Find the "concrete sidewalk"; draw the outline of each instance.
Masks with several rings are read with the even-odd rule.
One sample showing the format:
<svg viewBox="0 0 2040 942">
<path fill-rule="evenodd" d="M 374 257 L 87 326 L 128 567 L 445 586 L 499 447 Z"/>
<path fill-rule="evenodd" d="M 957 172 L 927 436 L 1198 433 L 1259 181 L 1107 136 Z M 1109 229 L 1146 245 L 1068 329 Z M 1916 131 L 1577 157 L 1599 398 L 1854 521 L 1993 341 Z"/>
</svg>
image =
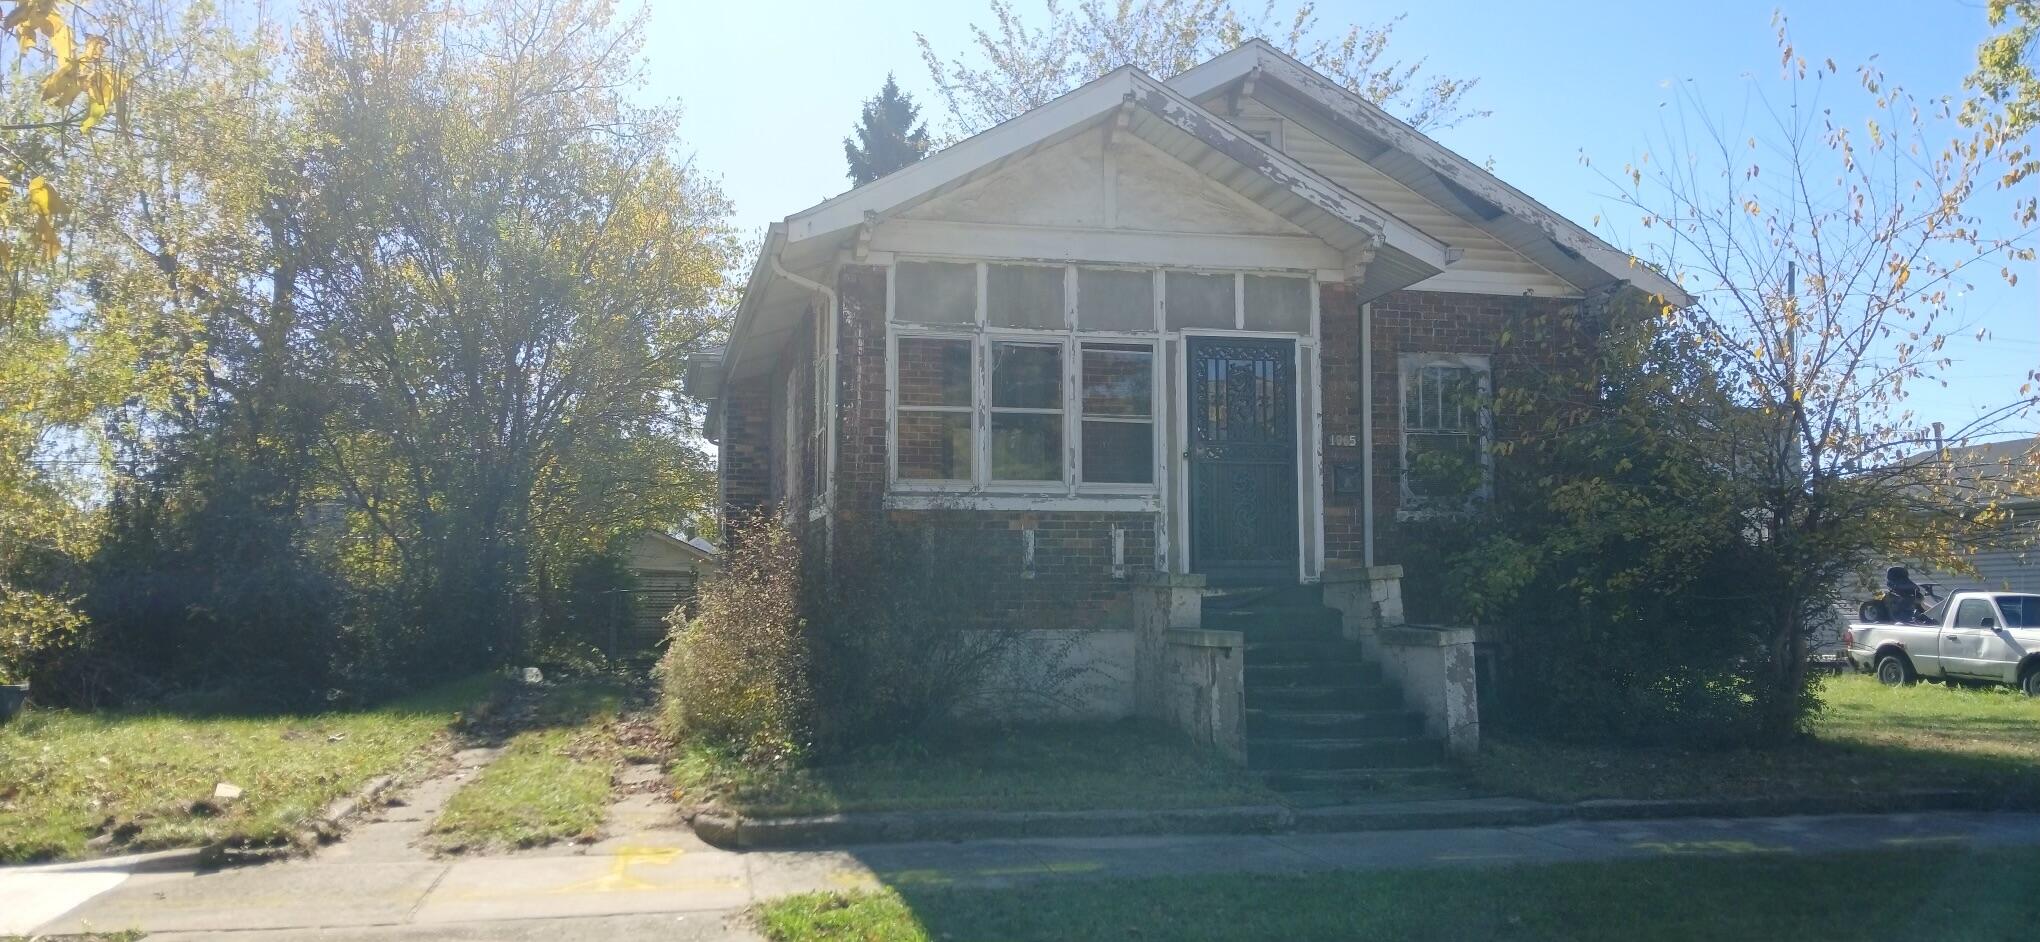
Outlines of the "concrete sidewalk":
<svg viewBox="0 0 2040 942">
<path fill-rule="evenodd" d="M 585 848 L 433 861 L 379 859 L 338 845 L 310 859 L 208 873 L 139 871 L 35 929 L 44 934 L 143 928 L 155 939 L 684 939 L 751 939 L 741 912 L 755 902 L 793 893 L 897 885 L 996 887 L 1026 882 L 1236 872 L 1293 872 L 1552 863 L 1688 855 L 1799 854 L 1931 846 L 2040 845 L 2040 814 L 1947 812 L 1923 814 L 1584 822 L 1529 827 L 1291 835 L 1082 838 L 876 845 L 816 851 L 736 852 L 713 849 L 684 829 L 644 829 Z M 20 872 L 0 872 L 0 898 L 6 898 Z"/>
</svg>

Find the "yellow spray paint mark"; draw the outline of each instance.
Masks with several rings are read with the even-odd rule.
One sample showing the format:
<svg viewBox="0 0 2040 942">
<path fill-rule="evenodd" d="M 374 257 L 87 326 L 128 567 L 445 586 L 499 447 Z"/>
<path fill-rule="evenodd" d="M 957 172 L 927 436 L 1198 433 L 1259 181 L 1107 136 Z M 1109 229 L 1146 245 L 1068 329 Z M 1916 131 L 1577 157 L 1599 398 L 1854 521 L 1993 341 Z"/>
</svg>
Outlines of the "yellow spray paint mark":
<svg viewBox="0 0 2040 942">
<path fill-rule="evenodd" d="M 622 847 L 612 856 L 609 872 L 591 879 L 562 887 L 554 892 L 560 894 L 621 892 L 655 890 L 662 887 L 633 873 L 633 868 L 642 865 L 662 866 L 671 864 L 684 852 L 676 848 Z"/>
<path fill-rule="evenodd" d="M 1715 841 L 1643 842 L 1632 845 L 1636 848 L 1669 855 L 1693 855 L 1783 853 L 1793 852 L 1791 847 L 1767 847 L 1749 841 L 1737 840 L 1719 840 Z"/>
</svg>

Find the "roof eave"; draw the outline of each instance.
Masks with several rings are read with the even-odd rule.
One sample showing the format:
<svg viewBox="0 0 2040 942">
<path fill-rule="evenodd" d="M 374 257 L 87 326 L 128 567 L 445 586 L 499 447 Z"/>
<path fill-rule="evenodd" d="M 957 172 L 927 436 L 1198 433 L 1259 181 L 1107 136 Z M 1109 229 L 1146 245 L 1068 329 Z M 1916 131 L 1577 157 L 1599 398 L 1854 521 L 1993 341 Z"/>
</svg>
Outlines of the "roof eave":
<svg viewBox="0 0 2040 942">
<path fill-rule="evenodd" d="M 1609 282 L 1625 282 L 1678 308 L 1690 305 L 1694 299 L 1680 285 L 1463 157 L 1365 99 L 1340 86 L 1261 39 L 1254 39 L 1171 78 L 1168 85 L 1189 98 L 1201 98 L 1253 76 L 1285 86 L 1355 129 L 1417 158 L 1430 171 L 1494 204 L 1504 212 L 1535 225 L 1560 248 L 1577 256 L 1604 274 Z"/>
</svg>

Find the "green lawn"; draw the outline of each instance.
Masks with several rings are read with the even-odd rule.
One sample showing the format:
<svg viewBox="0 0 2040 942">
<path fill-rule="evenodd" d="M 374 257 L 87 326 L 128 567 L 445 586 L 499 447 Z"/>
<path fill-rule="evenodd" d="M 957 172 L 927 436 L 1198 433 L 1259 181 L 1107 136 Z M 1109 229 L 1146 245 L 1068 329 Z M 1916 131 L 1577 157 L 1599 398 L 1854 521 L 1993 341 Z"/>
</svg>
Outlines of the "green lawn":
<svg viewBox="0 0 2040 942">
<path fill-rule="evenodd" d="M 1877 794 L 1909 789 L 1977 789 L 2009 801 L 2040 802 L 2040 701 L 2007 688 L 1974 688 L 1923 683 L 1912 687 L 1886 688 L 1867 676 L 1850 674 L 1828 680 L 1821 691 L 1824 708 L 1815 720 L 1812 740 L 1788 748 L 1705 753 L 1631 748 L 1596 748 L 1490 738 L 1472 771 L 1479 784 L 1492 791 L 1558 801 L 1592 798 L 1653 798 L 1833 795 L 1837 811 L 1848 810 L 1851 793 Z"/>
<path fill-rule="evenodd" d="M 1048 810 L 1191 807 L 1230 804 L 1266 804 L 1280 800 L 1252 775 L 1214 755 L 1190 747 L 1165 730 L 1133 723 L 1058 725 L 960 731 L 942 739 L 863 754 L 846 760 L 804 769 L 751 769 L 711 749 L 685 746 L 671 774 L 686 803 L 710 800 L 748 815 L 771 816 L 881 810 Z"/>
<path fill-rule="evenodd" d="M 172 713 L 32 711 L 0 731 L 0 863 L 85 857 L 88 839 L 108 830 L 120 837 L 119 850 L 188 846 L 230 838 L 261 844 L 290 839 L 299 822 L 378 775 L 396 770 L 444 731 L 458 712 L 472 708 L 487 695 L 492 680 L 478 677 L 365 711 L 306 715 L 189 715 Z M 211 801 L 216 782 L 240 785 L 245 796 L 220 807 Z"/>
<path fill-rule="evenodd" d="M 502 755 L 456 793 L 432 828 L 433 840 L 444 849 L 534 846 L 577 837 L 591 837 L 601 825 L 610 797 L 612 772 L 620 753 L 613 729 L 624 697 L 621 688 L 597 682 L 572 682 L 548 692 L 535 711 L 534 727 L 512 737 Z"/>
<path fill-rule="evenodd" d="M 878 893 L 807 895 L 763 905 L 757 913 L 767 936 L 778 942 L 945 942 L 1102 939 L 1203 940 L 1575 940 L 1579 942 L 1662 940 L 2004 940 L 2033 938 L 2040 887 L 2040 849 L 1966 852 L 1881 852 L 1823 857 L 1689 858 L 1496 869 L 1185 877 L 1116 881 L 1062 881 L 1007 889 L 895 888 Z"/>
</svg>

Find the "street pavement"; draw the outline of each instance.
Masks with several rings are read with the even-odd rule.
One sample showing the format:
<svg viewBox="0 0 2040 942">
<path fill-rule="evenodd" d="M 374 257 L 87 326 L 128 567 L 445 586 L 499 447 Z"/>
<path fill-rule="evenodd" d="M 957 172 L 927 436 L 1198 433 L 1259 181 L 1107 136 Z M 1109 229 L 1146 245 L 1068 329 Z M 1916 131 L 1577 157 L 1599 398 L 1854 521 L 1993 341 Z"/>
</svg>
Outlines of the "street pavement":
<svg viewBox="0 0 2040 942">
<path fill-rule="evenodd" d="M 758 901 L 801 892 L 905 886 L 1004 887 L 1030 882 L 1237 872 L 1270 873 L 1531 864 L 1704 855 L 1823 854 L 1851 850 L 1951 846 L 2040 845 L 2040 814 L 1948 812 L 1922 814 L 1582 822 L 1529 827 L 1253 836 L 1079 838 L 874 845 L 815 851 L 737 852 L 714 849 L 674 823 L 669 810 L 650 797 L 612 812 L 613 838 L 594 844 L 496 856 L 433 858 L 393 841 L 404 821 L 384 821 L 307 859 L 205 873 L 115 862 L 0 871 L 0 932 L 65 933 L 143 929 L 155 940 L 661 939 L 666 940 L 756 939 L 742 913 Z"/>
</svg>

